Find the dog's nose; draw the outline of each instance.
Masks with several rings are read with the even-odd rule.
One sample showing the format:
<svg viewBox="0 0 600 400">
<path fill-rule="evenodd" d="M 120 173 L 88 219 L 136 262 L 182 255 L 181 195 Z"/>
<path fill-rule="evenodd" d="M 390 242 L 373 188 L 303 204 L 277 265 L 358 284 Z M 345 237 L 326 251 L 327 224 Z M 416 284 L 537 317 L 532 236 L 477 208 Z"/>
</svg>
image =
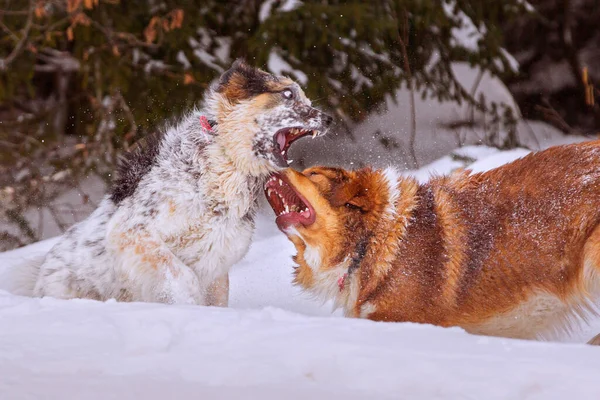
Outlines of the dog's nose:
<svg viewBox="0 0 600 400">
<path fill-rule="evenodd" d="M 333 116 L 332 118 L 330 115 L 323 113 L 322 118 L 323 124 L 327 127 L 328 127 L 332 124 L 333 120 Z"/>
</svg>

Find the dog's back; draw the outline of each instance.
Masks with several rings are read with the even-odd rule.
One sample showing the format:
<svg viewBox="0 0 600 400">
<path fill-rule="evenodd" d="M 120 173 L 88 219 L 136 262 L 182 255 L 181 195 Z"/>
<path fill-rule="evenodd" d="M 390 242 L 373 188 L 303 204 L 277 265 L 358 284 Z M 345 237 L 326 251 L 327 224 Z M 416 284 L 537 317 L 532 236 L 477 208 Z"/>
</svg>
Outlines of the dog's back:
<svg viewBox="0 0 600 400">
<path fill-rule="evenodd" d="M 422 298 L 422 304 L 429 305 L 419 311 L 421 318 L 443 325 L 460 325 L 474 332 L 505 336 L 521 337 L 550 336 L 557 331 L 569 330 L 577 320 L 595 312 L 592 298 L 597 292 L 600 258 L 600 141 L 583 144 L 557 147 L 530 155 L 507 165 L 485 173 L 471 175 L 467 173 L 435 179 L 421 189 L 425 199 L 430 191 L 440 240 L 420 240 L 421 247 L 401 250 L 403 266 L 410 264 L 410 257 L 415 257 L 415 265 L 424 265 L 423 254 L 438 255 L 440 268 L 420 271 L 424 277 L 418 282 L 410 281 L 406 290 Z M 418 238 L 427 218 L 421 217 L 406 233 L 406 237 Z M 431 228 L 422 232 L 431 239 Z"/>
</svg>

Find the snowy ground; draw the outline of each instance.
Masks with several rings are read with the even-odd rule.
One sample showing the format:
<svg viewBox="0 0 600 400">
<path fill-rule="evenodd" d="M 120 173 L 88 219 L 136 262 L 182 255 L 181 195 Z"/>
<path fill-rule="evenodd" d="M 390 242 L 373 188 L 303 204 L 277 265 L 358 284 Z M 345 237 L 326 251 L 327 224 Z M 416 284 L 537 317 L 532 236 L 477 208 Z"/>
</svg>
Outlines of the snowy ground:
<svg viewBox="0 0 600 400">
<path fill-rule="evenodd" d="M 307 398 L 484 399 L 600 399 L 600 348 L 579 344 L 600 331 L 600 321 L 564 340 L 565 343 L 543 343 L 473 336 L 457 328 L 447 329 L 424 325 L 374 322 L 341 318 L 340 312 L 332 313 L 329 304 L 319 305 L 291 285 L 293 246 L 277 230 L 270 211 L 265 208 L 259 218 L 255 240 L 246 258 L 234 268 L 231 275 L 231 309 L 75 300 L 37 299 L 16 296 L 0 290 L 0 399 L 82 399 L 133 398 L 155 399 L 174 398 L 221 398 L 302 399 Z M 522 148 L 504 153 L 491 148 L 469 147 L 458 150 L 414 173 L 421 180 L 426 180 L 430 172 L 444 173 L 467 165 L 477 171 L 489 169 L 526 154 Z M 0 254 L 0 289 L 6 286 L 10 272 L 31 258 L 44 254 L 55 240 L 51 239 L 19 250 Z"/>
</svg>

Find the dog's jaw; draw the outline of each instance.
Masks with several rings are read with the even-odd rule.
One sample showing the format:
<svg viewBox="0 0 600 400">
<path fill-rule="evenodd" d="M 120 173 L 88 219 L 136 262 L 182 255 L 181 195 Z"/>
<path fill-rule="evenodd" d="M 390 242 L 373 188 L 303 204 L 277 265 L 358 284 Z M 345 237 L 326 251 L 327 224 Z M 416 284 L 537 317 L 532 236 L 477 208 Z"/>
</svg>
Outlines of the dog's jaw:
<svg viewBox="0 0 600 400">
<path fill-rule="evenodd" d="M 217 121 L 217 134 L 215 138 L 215 143 L 219 144 L 224 154 L 239 171 L 250 176 L 264 178 L 272 173 L 283 169 L 278 164 L 273 154 L 272 133 L 268 130 L 262 129 L 257 120 L 255 113 L 250 103 L 246 102 L 233 104 L 220 94 L 212 91 L 208 96 L 205 102 L 208 116 Z"/>
</svg>

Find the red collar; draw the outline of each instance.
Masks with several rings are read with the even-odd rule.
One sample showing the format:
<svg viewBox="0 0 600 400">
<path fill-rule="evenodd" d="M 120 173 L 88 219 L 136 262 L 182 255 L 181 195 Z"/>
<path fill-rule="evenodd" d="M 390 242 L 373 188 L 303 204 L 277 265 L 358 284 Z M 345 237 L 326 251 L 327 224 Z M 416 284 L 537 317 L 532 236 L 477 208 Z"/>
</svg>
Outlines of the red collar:
<svg viewBox="0 0 600 400">
<path fill-rule="evenodd" d="M 344 273 L 338 280 L 337 282 L 339 289 L 340 292 L 344 289 L 347 276 L 348 276 L 348 273 Z"/>
<path fill-rule="evenodd" d="M 208 119 L 204 116 L 200 116 L 200 123 L 203 129 L 204 129 L 207 131 L 212 133 L 213 129 L 212 130 L 212 126 Z"/>
</svg>

